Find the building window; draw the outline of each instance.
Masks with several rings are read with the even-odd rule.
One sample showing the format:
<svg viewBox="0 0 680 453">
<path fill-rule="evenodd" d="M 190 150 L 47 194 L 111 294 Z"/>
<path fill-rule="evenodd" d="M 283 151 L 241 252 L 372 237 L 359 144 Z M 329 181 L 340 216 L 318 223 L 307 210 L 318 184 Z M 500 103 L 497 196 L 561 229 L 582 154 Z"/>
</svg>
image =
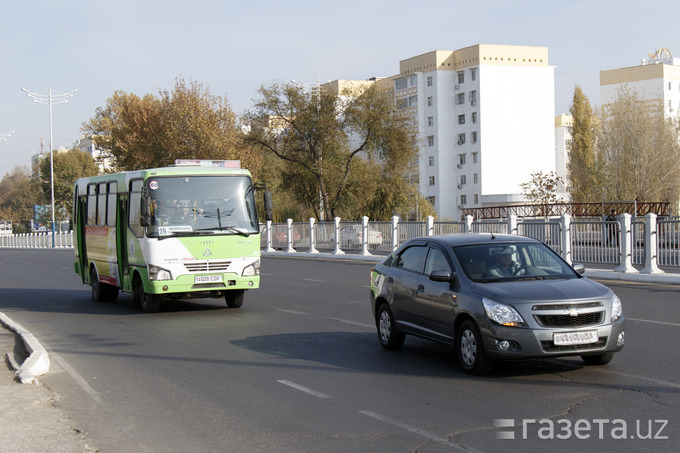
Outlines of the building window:
<svg viewBox="0 0 680 453">
<path fill-rule="evenodd" d="M 417 77 L 416 75 L 412 75 L 408 80 L 409 80 L 409 85 L 410 87 L 414 87 L 417 86 Z"/>
<path fill-rule="evenodd" d="M 463 114 L 459 115 L 458 116 L 458 124 L 465 124 L 465 115 Z"/>
<path fill-rule="evenodd" d="M 427 106 L 433 106 L 433 98 L 434 97 L 431 96 L 427 97 Z"/>
<path fill-rule="evenodd" d="M 458 157 L 458 165 L 460 166 L 464 165 L 466 160 L 465 155 L 466 154 L 459 154 Z"/>
<path fill-rule="evenodd" d="M 458 85 L 464 83 L 464 71 L 459 71 L 457 74 Z"/>
<path fill-rule="evenodd" d="M 478 163 L 478 152 L 474 152 L 472 153 L 473 163 Z"/>
<path fill-rule="evenodd" d="M 477 135 L 478 135 L 476 131 L 472 131 L 474 132 L 471 132 L 471 142 L 473 143 L 477 143 Z"/>
<path fill-rule="evenodd" d="M 406 78 L 400 78 L 395 81 L 395 90 L 402 90 L 407 88 L 408 84 L 408 82 Z"/>
<path fill-rule="evenodd" d="M 434 136 L 432 135 L 427 137 L 428 146 L 434 146 Z"/>
<path fill-rule="evenodd" d="M 473 175 L 473 182 L 474 184 L 478 184 L 478 174 L 476 173 L 474 174 Z"/>
<path fill-rule="evenodd" d="M 474 194 L 474 204 L 478 204 L 479 200 L 478 202 L 478 194 Z"/>
<path fill-rule="evenodd" d="M 460 195 L 460 203 L 461 205 L 465 205 L 467 201 L 466 199 L 466 195 Z"/>
<path fill-rule="evenodd" d="M 476 81 L 476 68 L 472 68 L 470 69 L 471 81 Z"/>
<path fill-rule="evenodd" d="M 435 162 L 434 156 L 429 156 L 428 159 L 428 164 L 430 167 L 434 166 Z"/>
<path fill-rule="evenodd" d="M 433 176 L 429 176 L 428 181 L 430 186 L 434 186 L 435 184 L 435 177 Z"/>
<path fill-rule="evenodd" d="M 430 205 L 435 206 L 435 196 L 430 196 L 428 198 L 427 196 L 427 200 L 432 204 Z"/>
<path fill-rule="evenodd" d="M 429 116 L 427 120 L 428 122 L 428 126 L 433 126 L 433 117 L 431 116 Z"/>
<path fill-rule="evenodd" d="M 406 109 L 408 106 L 408 100 L 404 98 L 405 99 L 397 99 L 396 104 L 397 110 L 399 110 Z"/>
<path fill-rule="evenodd" d="M 469 97 L 470 102 L 472 106 L 475 106 L 477 102 L 477 92 L 478 91 L 474 90 L 470 92 Z"/>
<path fill-rule="evenodd" d="M 458 139 L 457 143 L 458 145 L 462 145 L 465 144 L 465 133 L 460 133 L 462 134 L 458 134 Z"/>
<path fill-rule="evenodd" d="M 466 183 L 466 175 L 461 175 L 460 178 L 460 183 L 461 185 L 465 185 Z"/>
<path fill-rule="evenodd" d="M 428 87 L 432 86 L 433 84 L 433 80 L 432 76 L 428 76 L 427 78 L 427 82 L 426 82 Z"/>
<path fill-rule="evenodd" d="M 417 95 L 413 95 L 408 98 L 408 103 L 409 107 L 417 106 Z"/>
<path fill-rule="evenodd" d="M 465 96 L 464 93 L 458 93 L 456 96 L 456 105 L 459 105 L 464 104 L 465 100 Z"/>
<path fill-rule="evenodd" d="M 473 124 L 476 124 L 477 122 L 477 112 L 472 112 L 471 116 L 471 120 Z"/>
</svg>

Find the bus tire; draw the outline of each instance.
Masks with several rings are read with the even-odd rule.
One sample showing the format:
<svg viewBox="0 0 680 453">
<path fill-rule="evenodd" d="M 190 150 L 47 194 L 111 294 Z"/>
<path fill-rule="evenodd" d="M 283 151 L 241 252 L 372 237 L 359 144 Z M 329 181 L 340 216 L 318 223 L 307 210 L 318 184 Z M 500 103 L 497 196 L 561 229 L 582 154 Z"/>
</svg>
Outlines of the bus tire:
<svg viewBox="0 0 680 453">
<path fill-rule="evenodd" d="M 245 290 L 241 289 L 242 290 L 229 290 L 225 292 L 225 298 L 227 307 L 232 308 L 239 308 L 243 305 L 244 297 Z"/>
<path fill-rule="evenodd" d="M 149 294 L 145 292 L 143 284 L 140 278 L 136 277 L 134 281 L 133 296 L 133 300 L 140 305 L 141 309 L 146 313 L 153 313 L 158 312 L 160 304 L 160 295 Z"/>
<path fill-rule="evenodd" d="M 98 302 L 103 301 L 102 295 L 103 291 L 102 285 L 99 280 L 97 272 L 94 266 L 91 268 L 90 275 L 91 297 L 93 301 Z"/>
</svg>

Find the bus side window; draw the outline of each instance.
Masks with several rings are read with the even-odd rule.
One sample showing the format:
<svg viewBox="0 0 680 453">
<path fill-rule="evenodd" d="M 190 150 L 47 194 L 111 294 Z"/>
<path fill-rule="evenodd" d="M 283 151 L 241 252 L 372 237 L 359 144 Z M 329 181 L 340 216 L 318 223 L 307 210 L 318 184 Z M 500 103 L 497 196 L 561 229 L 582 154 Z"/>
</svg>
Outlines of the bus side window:
<svg viewBox="0 0 680 453">
<path fill-rule="evenodd" d="M 95 225 L 97 217 L 96 218 L 97 207 L 96 184 L 91 184 L 86 188 L 88 189 L 87 206 L 87 225 Z"/>
<path fill-rule="evenodd" d="M 106 226 L 116 226 L 116 215 L 117 186 L 117 182 L 110 182 L 108 185 L 107 208 Z"/>
<path fill-rule="evenodd" d="M 96 224 L 102 226 L 106 224 L 106 218 L 105 220 L 106 212 L 106 200 L 107 198 L 106 183 L 100 183 L 99 185 L 97 207 L 97 220 Z"/>
<path fill-rule="evenodd" d="M 128 221 L 129 227 L 137 237 L 143 237 L 143 228 L 140 224 L 140 214 L 141 194 L 141 190 L 143 182 L 142 180 L 134 180 L 130 182 L 129 210 L 128 211 L 129 220 Z"/>
</svg>

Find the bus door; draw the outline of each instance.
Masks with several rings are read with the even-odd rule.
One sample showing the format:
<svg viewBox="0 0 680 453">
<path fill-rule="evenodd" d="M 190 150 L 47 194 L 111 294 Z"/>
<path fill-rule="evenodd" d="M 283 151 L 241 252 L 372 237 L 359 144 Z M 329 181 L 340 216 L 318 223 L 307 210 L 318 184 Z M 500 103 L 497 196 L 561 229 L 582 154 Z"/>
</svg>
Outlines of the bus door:
<svg viewBox="0 0 680 453">
<path fill-rule="evenodd" d="M 83 195 L 84 196 L 78 196 L 77 201 L 76 219 L 77 237 L 78 259 L 81 277 L 83 283 L 87 283 L 86 278 L 89 278 L 86 238 L 87 203 L 87 196 Z"/>
<path fill-rule="evenodd" d="M 117 235 L 116 239 L 119 270 L 120 280 L 119 284 L 122 290 L 129 290 L 131 286 L 128 258 L 128 244 L 127 240 L 128 226 L 128 194 L 121 194 L 118 199 L 117 216 L 116 229 Z"/>
</svg>

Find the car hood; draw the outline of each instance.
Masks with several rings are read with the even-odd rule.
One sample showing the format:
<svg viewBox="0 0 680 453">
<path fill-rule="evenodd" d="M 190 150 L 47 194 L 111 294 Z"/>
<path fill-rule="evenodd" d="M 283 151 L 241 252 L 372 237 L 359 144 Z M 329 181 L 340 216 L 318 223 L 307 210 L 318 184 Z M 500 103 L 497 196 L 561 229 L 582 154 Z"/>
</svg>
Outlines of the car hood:
<svg viewBox="0 0 680 453">
<path fill-rule="evenodd" d="M 505 302 L 515 304 L 571 300 L 588 299 L 597 299 L 605 297 L 611 297 L 613 294 L 609 288 L 586 278 L 576 279 L 516 281 L 488 283 L 473 283 L 471 288 L 473 292 L 481 296 L 490 298 L 500 302 Z"/>
</svg>

